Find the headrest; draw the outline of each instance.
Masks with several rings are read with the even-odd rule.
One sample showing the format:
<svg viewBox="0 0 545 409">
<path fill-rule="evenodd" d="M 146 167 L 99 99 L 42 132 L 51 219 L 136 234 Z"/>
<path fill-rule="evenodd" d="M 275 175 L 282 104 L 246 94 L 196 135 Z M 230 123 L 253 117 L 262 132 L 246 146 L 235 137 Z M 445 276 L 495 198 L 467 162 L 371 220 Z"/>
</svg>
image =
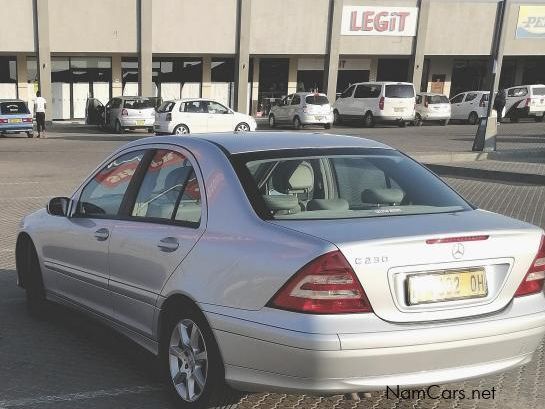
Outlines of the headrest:
<svg viewBox="0 0 545 409">
<path fill-rule="evenodd" d="M 188 173 L 192 168 L 190 167 L 177 167 L 168 174 L 165 179 L 165 183 L 164 187 L 169 188 L 176 185 L 184 183 Z"/>
<path fill-rule="evenodd" d="M 307 206 L 307 210 L 311 211 L 320 210 L 344 211 L 349 209 L 349 204 L 347 200 L 340 198 L 336 199 L 314 199 L 308 202 Z"/>
<path fill-rule="evenodd" d="M 289 193 L 294 190 L 312 190 L 314 183 L 314 173 L 310 164 L 304 161 L 290 160 L 280 163 L 275 170 L 273 176 L 273 184 L 276 191 L 283 193 Z"/>
<path fill-rule="evenodd" d="M 268 210 L 275 212 L 282 211 L 289 211 L 289 213 L 295 213 L 300 211 L 299 199 L 295 196 L 287 195 L 262 195 L 263 199 Z"/>
<path fill-rule="evenodd" d="M 373 189 L 367 189 L 362 192 L 361 197 L 362 202 L 365 203 L 377 204 L 381 205 L 385 204 L 389 205 L 400 204 L 404 197 L 404 193 L 401 189 L 393 188 L 375 188 Z"/>
</svg>

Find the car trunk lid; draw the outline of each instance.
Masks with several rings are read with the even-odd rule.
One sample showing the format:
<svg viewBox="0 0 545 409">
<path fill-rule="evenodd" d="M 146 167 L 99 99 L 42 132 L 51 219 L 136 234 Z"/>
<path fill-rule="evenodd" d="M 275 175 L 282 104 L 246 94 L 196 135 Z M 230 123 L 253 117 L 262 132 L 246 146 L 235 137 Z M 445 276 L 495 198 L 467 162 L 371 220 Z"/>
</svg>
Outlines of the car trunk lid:
<svg viewBox="0 0 545 409">
<path fill-rule="evenodd" d="M 510 301 L 536 255 L 541 236 L 541 230 L 526 223 L 484 211 L 475 210 L 454 213 L 334 220 L 275 220 L 274 223 L 327 240 L 337 246 L 353 268 L 367 295 L 375 313 L 384 320 L 396 322 L 406 322 L 444 320 L 492 313 L 505 307 Z M 409 294 L 409 283 L 420 289 L 431 275 L 442 275 L 441 281 L 449 277 L 470 280 L 485 279 L 486 293 L 481 293 L 472 298 L 413 304 Z M 466 238 L 460 242 L 438 242 L 432 241 L 446 238 Z M 481 236 L 477 241 L 474 236 Z"/>
</svg>

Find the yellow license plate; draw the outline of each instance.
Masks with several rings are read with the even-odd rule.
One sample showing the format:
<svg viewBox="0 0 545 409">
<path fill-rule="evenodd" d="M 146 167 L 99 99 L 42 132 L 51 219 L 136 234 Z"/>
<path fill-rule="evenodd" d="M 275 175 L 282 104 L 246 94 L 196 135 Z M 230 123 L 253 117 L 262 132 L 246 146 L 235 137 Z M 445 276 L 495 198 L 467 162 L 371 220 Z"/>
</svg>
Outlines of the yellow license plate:
<svg viewBox="0 0 545 409">
<path fill-rule="evenodd" d="M 477 298 L 487 297 L 488 293 L 486 274 L 483 268 L 467 271 L 445 272 L 438 273 L 409 275 L 407 278 L 408 292 L 408 304 L 411 305 Z"/>
<path fill-rule="evenodd" d="M 136 123 L 136 125 L 140 126 L 145 125 L 145 121 L 143 120 L 137 120 Z"/>
<path fill-rule="evenodd" d="M 15 119 L 9 119 L 9 121 L 7 122 L 12 123 L 22 123 L 22 119 L 18 118 L 13 118 Z"/>
</svg>

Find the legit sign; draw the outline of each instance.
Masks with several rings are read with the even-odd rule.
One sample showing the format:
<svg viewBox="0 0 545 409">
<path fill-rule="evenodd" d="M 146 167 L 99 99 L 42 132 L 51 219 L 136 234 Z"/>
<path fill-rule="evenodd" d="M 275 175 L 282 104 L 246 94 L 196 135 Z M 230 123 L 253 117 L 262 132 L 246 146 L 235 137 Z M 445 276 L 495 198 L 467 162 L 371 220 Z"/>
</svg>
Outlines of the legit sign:
<svg viewBox="0 0 545 409">
<path fill-rule="evenodd" d="M 416 36 L 418 8 L 414 7 L 390 7 L 344 6 L 343 10 L 341 26 L 341 35 L 396 36 Z"/>
</svg>

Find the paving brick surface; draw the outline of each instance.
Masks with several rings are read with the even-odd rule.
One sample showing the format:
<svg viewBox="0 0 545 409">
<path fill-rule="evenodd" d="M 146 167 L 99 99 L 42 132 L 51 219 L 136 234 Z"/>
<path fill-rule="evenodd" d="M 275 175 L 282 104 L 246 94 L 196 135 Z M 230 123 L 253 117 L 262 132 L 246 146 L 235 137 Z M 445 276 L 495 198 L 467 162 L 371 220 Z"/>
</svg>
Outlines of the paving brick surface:
<svg viewBox="0 0 545 409">
<path fill-rule="evenodd" d="M 42 207 L 50 196 L 69 194 L 108 152 L 135 136 L 79 135 L 74 133 L 41 141 L 30 141 L 26 139 L 0 139 L 0 300 L 0 408 L 61 409 L 123 409 L 167 409 L 174 408 L 167 398 L 158 377 L 154 361 L 150 355 L 115 332 L 77 313 L 61 307 L 53 307 L 47 318 L 42 320 L 33 319 L 26 313 L 24 293 L 15 286 L 14 257 L 13 249 L 18 222 L 24 214 Z M 346 400 L 341 396 L 322 397 L 265 393 L 246 396 L 239 404 L 239 408 L 316 409 L 324 408 L 461 409 L 489 408 L 506 409 L 545 408 L 545 353 L 543 343 L 532 362 L 524 367 L 484 378 L 441 386 L 442 390 L 463 389 L 467 391 L 496 388 L 496 400 L 425 399 L 407 400 L 388 397 L 382 392 L 374 393 L 358 402 Z M 478 206 L 545 227 L 545 186 L 494 182 L 446 178 L 449 184 Z M 500 164 L 483 162 L 479 166 L 500 166 Z"/>
</svg>

